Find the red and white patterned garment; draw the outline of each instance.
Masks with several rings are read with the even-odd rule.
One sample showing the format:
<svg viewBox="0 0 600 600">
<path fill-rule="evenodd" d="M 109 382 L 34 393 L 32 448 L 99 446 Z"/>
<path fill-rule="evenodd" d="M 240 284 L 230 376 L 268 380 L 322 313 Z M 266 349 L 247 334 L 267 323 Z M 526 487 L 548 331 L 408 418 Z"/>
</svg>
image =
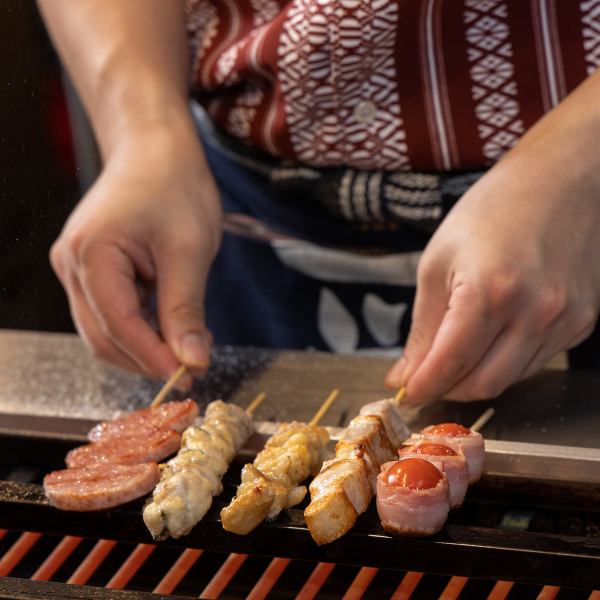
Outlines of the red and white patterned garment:
<svg viewBox="0 0 600 600">
<path fill-rule="evenodd" d="M 418 171 L 450 171 L 460 169 L 477 169 L 496 162 L 532 124 L 557 104 L 600 65 L 600 0 L 188 0 L 187 23 L 193 54 L 192 76 L 195 94 L 216 123 L 232 135 L 273 155 L 317 167 L 341 165 L 359 169 Z"/>
</svg>

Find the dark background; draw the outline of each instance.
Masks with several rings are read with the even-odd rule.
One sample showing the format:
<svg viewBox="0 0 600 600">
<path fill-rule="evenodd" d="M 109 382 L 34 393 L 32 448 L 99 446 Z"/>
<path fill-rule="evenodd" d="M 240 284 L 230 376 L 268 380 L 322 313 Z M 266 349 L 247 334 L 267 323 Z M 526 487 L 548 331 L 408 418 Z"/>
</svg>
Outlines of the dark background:
<svg viewBox="0 0 600 600">
<path fill-rule="evenodd" d="M 49 266 L 48 253 L 51 245 L 80 195 L 80 185 L 75 164 L 70 122 L 60 64 L 48 38 L 33 0 L 3 0 L 0 4 L 0 328 L 27 329 L 54 331 L 74 331 L 65 294 Z"/>
</svg>

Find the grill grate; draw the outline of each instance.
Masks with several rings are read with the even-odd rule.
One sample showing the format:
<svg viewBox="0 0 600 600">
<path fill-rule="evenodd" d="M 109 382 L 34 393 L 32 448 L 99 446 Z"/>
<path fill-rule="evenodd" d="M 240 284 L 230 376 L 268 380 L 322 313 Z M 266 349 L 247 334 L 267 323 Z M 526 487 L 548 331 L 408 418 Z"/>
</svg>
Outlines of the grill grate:
<svg viewBox="0 0 600 600">
<path fill-rule="evenodd" d="M 415 598 L 450 600 L 460 598 L 486 598 L 497 600 L 505 598 L 572 599 L 600 600 L 600 593 L 577 589 L 445 576 L 412 572 L 401 572 L 369 567 L 355 567 L 276 558 L 272 559 L 236 554 L 225 555 L 194 549 L 177 550 L 168 547 L 103 540 L 96 541 L 70 537 L 63 538 L 32 532 L 21 533 L 3 530 L 0 534 L 0 563 L 4 577 L 0 582 L 0 598 L 20 599 L 39 598 L 94 598 L 100 600 L 146 600 L 157 598 L 188 598 L 221 599 L 246 598 L 250 600 L 269 598 L 308 600 L 313 598 L 353 600 L 390 598 L 396 600 Z M 83 558 L 79 564 L 74 563 L 73 558 Z M 83 583 L 89 583 L 95 587 L 81 587 Z M 74 557 L 78 550 L 82 557 Z M 34 574 L 27 578 L 33 568 Z"/>
</svg>

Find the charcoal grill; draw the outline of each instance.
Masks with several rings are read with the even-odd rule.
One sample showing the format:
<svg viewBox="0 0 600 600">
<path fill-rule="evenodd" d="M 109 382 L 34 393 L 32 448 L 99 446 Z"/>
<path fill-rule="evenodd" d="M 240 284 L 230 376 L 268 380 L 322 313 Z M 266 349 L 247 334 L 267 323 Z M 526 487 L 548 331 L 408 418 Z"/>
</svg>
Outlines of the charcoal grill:
<svg viewBox="0 0 600 600">
<path fill-rule="evenodd" d="M 276 425 L 270 421 L 260 421 L 258 431 L 226 474 L 224 491 L 200 525 L 184 538 L 156 543 L 151 540 L 141 518 L 142 500 L 108 511 L 83 514 L 58 512 L 48 505 L 39 483 L 46 471 L 62 467 L 66 451 L 85 441 L 85 433 L 96 420 L 11 412 L 0 416 L 0 599 L 69 598 L 128 599 L 185 597 L 224 598 L 447 598 L 554 598 L 600 598 L 595 589 L 600 589 L 600 450 L 572 445 L 489 440 L 485 476 L 469 491 L 465 505 L 453 513 L 441 534 L 427 539 L 394 539 L 381 530 L 374 507 L 361 517 L 353 530 L 342 539 L 320 548 L 313 543 L 301 517 L 304 505 L 283 514 L 275 522 L 264 524 L 247 537 L 223 532 L 218 519 L 219 511 L 234 494 L 241 464 L 252 458 Z M 279 396 L 276 361 L 266 368 L 271 388 L 262 381 L 247 381 L 228 393 L 243 406 L 260 385 L 270 398 Z M 358 411 L 351 402 L 344 404 L 344 388 L 332 420 L 341 426 Z M 483 408 L 446 406 L 446 416 L 467 423 Z M 331 388 L 316 380 L 309 414 Z M 414 426 L 439 419 L 439 406 L 414 417 Z M 362 403 L 381 397 L 379 390 L 365 390 L 364 378 L 357 386 Z M 544 386 L 561 376 L 564 388 L 566 374 L 549 374 L 538 385 Z M 268 402 L 258 412 L 257 418 L 272 417 Z M 339 436 L 341 429 L 330 427 L 332 438 Z M 496 425 L 482 431 L 490 437 Z M 303 358 L 294 357 L 304 371 Z M 501 417 L 502 404 L 496 403 Z"/>
</svg>

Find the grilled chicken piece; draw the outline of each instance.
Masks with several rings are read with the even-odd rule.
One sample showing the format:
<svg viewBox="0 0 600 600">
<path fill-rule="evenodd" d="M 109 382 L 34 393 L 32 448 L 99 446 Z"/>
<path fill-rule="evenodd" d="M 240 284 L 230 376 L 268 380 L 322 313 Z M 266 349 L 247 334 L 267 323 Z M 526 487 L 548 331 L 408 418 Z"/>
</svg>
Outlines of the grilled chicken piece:
<svg viewBox="0 0 600 600">
<path fill-rule="evenodd" d="M 365 511 L 377 488 L 377 475 L 382 464 L 395 458 L 398 446 L 409 434 L 399 411 L 397 404 L 394 400 L 382 400 L 363 407 L 360 415 L 352 419 L 343 437 L 336 445 L 336 458 L 325 463 L 321 471 L 310 484 L 311 502 L 304 512 L 305 519 L 313 539 L 319 544 L 328 543 L 342 536 L 353 527 L 359 514 Z"/>
<path fill-rule="evenodd" d="M 307 492 L 306 487 L 299 484 L 311 474 L 317 473 L 322 463 L 329 437 L 324 428 L 297 422 L 281 424 L 277 432 L 268 440 L 264 448 L 256 457 L 254 463 L 245 465 L 242 471 L 241 483 L 238 487 L 236 494 L 229 505 L 221 511 L 221 519 L 224 529 L 242 535 L 248 533 L 264 520 L 276 518 L 282 510 L 289 508 L 301 502 Z"/>
<path fill-rule="evenodd" d="M 274 505 L 284 506 L 288 491 L 285 485 L 271 480 L 266 477 L 251 464 L 246 464 L 242 470 L 242 482 L 238 488 L 236 496 L 229 505 L 222 510 L 220 514 L 222 524 L 225 530 L 234 532 L 241 535 L 245 535 L 254 529 L 262 522 L 267 519 Z"/>
<path fill-rule="evenodd" d="M 152 500 L 145 506 L 143 515 L 146 525 L 155 539 L 161 539 L 170 536 L 177 538 L 188 533 L 204 516 L 212 504 L 212 498 L 222 491 L 221 479 L 239 448 L 246 442 L 253 430 L 251 418 L 246 412 L 236 405 L 228 404 L 219 400 L 208 404 L 203 424 L 199 427 L 190 427 L 183 432 L 181 448 L 177 456 L 161 466 L 161 479 L 154 491 Z"/>
</svg>

